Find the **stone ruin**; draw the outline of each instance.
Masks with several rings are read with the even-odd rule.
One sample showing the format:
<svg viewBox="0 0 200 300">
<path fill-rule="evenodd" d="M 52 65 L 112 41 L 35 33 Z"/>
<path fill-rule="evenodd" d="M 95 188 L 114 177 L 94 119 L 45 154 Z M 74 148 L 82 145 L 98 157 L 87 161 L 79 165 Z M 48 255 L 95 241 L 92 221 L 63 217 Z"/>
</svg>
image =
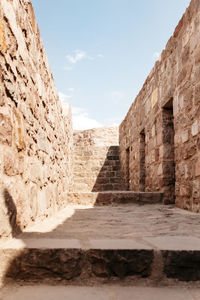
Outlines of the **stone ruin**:
<svg viewBox="0 0 200 300">
<path fill-rule="evenodd" d="M 179 208 L 198 213 L 200 209 L 200 42 L 200 0 L 193 0 L 183 16 L 154 67 L 119 128 L 115 127 L 73 132 L 70 108 L 63 111 L 49 66 L 30 0 L 0 0 L 0 169 L 0 238 L 13 237 L 36 222 L 49 218 L 70 204 L 86 204 L 99 205 L 116 203 L 155 203 L 174 204 Z"/>
<path fill-rule="evenodd" d="M 66 196 L 68 192 L 122 190 L 163 193 L 163 203 L 176 203 L 177 207 L 197 212 L 200 208 L 200 61 L 199 41 L 200 37 L 199 0 L 193 0 L 183 16 L 154 67 L 119 128 L 119 143 L 118 139 L 118 129 L 97 129 L 81 132 L 75 132 L 73 137 L 71 114 L 70 109 L 63 113 L 37 25 L 31 3 L 27 0 L 1 0 L 0 5 L 0 66 L 1 70 L 0 85 L 0 175 L 1 184 L 0 199 L 1 203 L 0 216 L 0 233 L 1 237 L 10 235 L 18 226 L 23 229 L 36 220 L 46 218 L 67 205 L 68 201 Z"/>
</svg>

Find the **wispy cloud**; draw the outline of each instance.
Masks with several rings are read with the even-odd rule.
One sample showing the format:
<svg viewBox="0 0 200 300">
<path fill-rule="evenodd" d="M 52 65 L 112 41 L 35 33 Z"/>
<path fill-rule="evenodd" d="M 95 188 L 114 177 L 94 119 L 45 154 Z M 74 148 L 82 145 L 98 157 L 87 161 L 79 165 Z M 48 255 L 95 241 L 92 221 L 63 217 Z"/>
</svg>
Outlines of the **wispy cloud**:
<svg viewBox="0 0 200 300">
<path fill-rule="evenodd" d="M 65 70 L 68 71 L 72 70 L 74 65 L 78 63 L 80 61 L 85 59 L 93 61 L 94 60 L 98 58 L 103 58 L 105 57 L 101 54 L 96 55 L 94 56 L 88 55 L 86 51 L 80 50 L 76 50 L 72 52 L 74 53 L 72 54 L 67 54 L 66 57 L 70 65 L 64 67 Z"/>
<path fill-rule="evenodd" d="M 99 127 L 103 127 L 103 125 L 96 120 L 91 118 L 88 113 L 87 109 L 86 109 L 79 107 L 71 107 L 72 113 L 73 129 L 76 130 L 85 130 Z M 70 106 L 68 102 L 67 103 L 68 99 L 69 99 L 73 97 L 73 92 L 76 90 L 73 88 L 69 88 L 67 89 L 71 94 L 68 95 L 61 92 L 57 93 L 59 94 L 59 98 L 61 102 L 63 109 L 64 112 L 68 112 L 70 108 Z"/>
<path fill-rule="evenodd" d="M 81 50 L 75 50 L 73 55 L 69 55 L 69 53 L 66 57 L 69 63 L 74 64 L 78 63 L 77 62 L 82 60 L 86 58 L 87 56 L 86 52 Z"/>
<path fill-rule="evenodd" d="M 72 95 L 68 95 L 61 92 L 58 93 L 60 101 L 63 103 L 67 101 L 67 99 L 73 98 L 72 97 Z"/>
<path fill-rule="evenodd" d="M 156 52 L 153 54 L 153 58 L 157 60 L 160 59 L 161 53 L 160 52 Z"/>
<path fill-rule="evenodd" d="M 96 120 L 89 117 L 89 114 L 87 110 L 83 108 L 77 107 L 72 107 L 72 111 L 73 127 L 74 130 L 85 130 L 100 127 L 104 126 Z"/>
</svg>

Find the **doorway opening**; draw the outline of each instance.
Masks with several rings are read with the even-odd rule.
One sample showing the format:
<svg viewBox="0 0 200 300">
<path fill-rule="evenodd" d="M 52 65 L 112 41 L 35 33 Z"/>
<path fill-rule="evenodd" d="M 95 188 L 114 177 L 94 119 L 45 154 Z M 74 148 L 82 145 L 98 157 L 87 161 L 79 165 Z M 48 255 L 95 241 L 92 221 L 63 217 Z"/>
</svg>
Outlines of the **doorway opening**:
<svg viewBox="0 0 200 300">
<path fill-rule="evenodd" d="M 163 182 L 164 202 L 166 204 L 171 204 L 175 203 L 175 169 L 174 148 L 174 125 L 173 104 L 173 98 L 171 98 L 165 105 L 163 108 L 162 112 L 163 134 L 162 133 L 163 139 L 163 150 L 164 148 L 163 155 Z"/>
<path fill-rule="evenodd" d="M 139 187 L 140 191 L 145 191 L 145 187 L 146 173 L 146 165 L 145 160 L 146 162 L 145 155 L 145 130 L 143 129 L 140 134 L 140 172 Z"/>
</svg>

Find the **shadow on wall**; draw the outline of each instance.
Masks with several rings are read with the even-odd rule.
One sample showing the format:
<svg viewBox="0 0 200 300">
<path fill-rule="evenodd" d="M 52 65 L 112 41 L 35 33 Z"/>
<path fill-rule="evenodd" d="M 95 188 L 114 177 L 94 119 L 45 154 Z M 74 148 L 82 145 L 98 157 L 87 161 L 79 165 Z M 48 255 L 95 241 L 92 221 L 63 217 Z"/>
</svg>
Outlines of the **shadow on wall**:
<svg viewBox="0 0 200 300">
<path fill-rule="evenodd" d="M 95 183 L 93 187 L 92 192 L 115 191 L 124 191 L 126 190 L 126 186 L 121 168 L 120 162 L 119 151 L 119 146 L 112 146 L 110 147 L 109 147 L 105 161 L 98 175 Z"/>
<path fill-rule="evenodd" d="M 17 211 L 16 206 L 12 197 L 7 189 L 4 189 L 3 194 L 4 201 L 7 208 L 8 218 L 9 216 L 9 222 L 11 227 L 11 231 L 12 237 L 14 237 L 18 234 L 22 232 L 20 226 L 18 226 L 17 221 Z"/>
</svg>

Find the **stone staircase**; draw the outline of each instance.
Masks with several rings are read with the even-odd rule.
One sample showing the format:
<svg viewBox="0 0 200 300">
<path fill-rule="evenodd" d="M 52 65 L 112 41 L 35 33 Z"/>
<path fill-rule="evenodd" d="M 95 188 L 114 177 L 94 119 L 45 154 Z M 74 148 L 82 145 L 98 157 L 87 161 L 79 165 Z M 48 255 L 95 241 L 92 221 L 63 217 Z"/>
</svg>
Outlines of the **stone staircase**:
<svg viewBox="0 0 200 300">
<path fill-rule="evenodd" d="M 112 191 L 121 191 L 126 190 L 126 185 L 124 181 L 123 174 L 121 170 L 119 152 L 119 146 L 113 146 L 109 147 L 105 161 L 98 175 L 94 186 L 92 190 L 93 192 Z"/>
<path fill-rule="evenodd" d="M 37 287 L 42 284 L 50 287 L 69 286 L 101 286 L 102 290 L 109 284 L 113 284 L 117 287 L 124 286 L 141 287 L 141 290 L 154 286 L 160 286 L 161 291 L 164 292 L 164 286 L 178 287 L 182 289 L 196 288 L 200 286 L 200 235 L 198 215 L 193 214 L 159 204 L 147 205 L 131 204 L 127 205 L 119 205 L 114 207 L 104 206 L 99 207 L 85 206 L 68 207 L 52 219 L 36 225 L 15 238 L 0 245 L 0 269 L 2 282 L 7 285 L 7 291 L 3 300 L 16 299 L 28 299 L 21 297 L 6 298 L 13 286 L 17 284 L 17 292 L 24 286 L 33 286 Z M 146 298 L 136 298 L 139 299 L 165 299 L 163 294 L 158 298 L 153 294 Z M 174 299 L 194 299 L 186 295 L 180 298 L 175 294 Z M 77 299 L 75 290 L 72 296 L 67 299 Z M 111 299 L 98 297 L 94 299 Z M 34 299 L 39 299 L 36 294 Z M 66 293 L 61 299 L 65 299 Z M 130 295 L 126 299 L 132 299 Z M 197 294 L 200 295 L 200 289 Z M 182 225 L 184 222 L 184 230 Z"/>
<path fill-rule="evenodd" d="M 107 146 L 97 146 L 93 147 L 76 147 L 74 157 L 74 191 L 66 194 L 67 204 L 91 205 L 98 206 L 103 205 L 131 204 L 135 203 L 142 204 L 146 203 L 151 204 L 162 202 L 163 194 L 158 192 L 141 192 L 127 191 L 123 173 L 121 169 L 119 151 L 119 145 Z"/>
<path fill-rule="evenodd" d="M 139 286 L 143 292 L 145 287 L 160 286 L 161 292 L 165 293 L 163 286 L 193 287 L 195 281 L 195 287 L 200 285 L 200 235 L 198 215 L 176 209 L 172 206 L 162 206 L 163 193 L 126 191 L 120 166 L 118 146 L 110 146 L 99 149 L 95 146 L 90 153 L 88 149 L 76 149 L 75 177 L 76 181 L 74 186 L 77 190 L 66 194 L 67 208 L 60 212 L 53 218 L 35 225 L 13 239 L 0 244 L 0 275 L 2 285 L 9 286 L 3 290 L 3 299 L 7 300 L 16 299 L 28 299 L 22 297 L 24 290 L 18 286 L 34 286 L 45 285 L 49 287 L 68 286 L 101 286 L 105 290 L 105 285 L 112 284 L 116 286 Z M 17 283 L 16 298 L 9 298 L 10 292 L 9 288 Z M 145 295 L 149 298 L 134 298 L 144 300 L 166 299 L 163 297 L 155 298 L 156 290 L 150 295 Z M 119 299 L 117 295 L 111 298 L 92 295 L 90 299 Z M 170 296 L 174 299 L 190 300 L 190 296 L 180 299 L 175 292 Z M 74 292 L 67 299 L 77 299 L 82 296 Z M 132 294 L 135 290 L 130 292 L 125 299 L 133 299 Z M 66 294 L 64 295 L 58 299 L 66 299 Z M 101 157 L 106 154 L 106 160 Z M 196 292 L 200 294 L 200 289 Z"/>
<path fill-rule="evenodd" d="M 112 146 L 108 147 L 104 146 L 93 146 L 92 148 L 87 146 L 84 150 L 83 147 L 76 147 L 74 158 L 74 191 L 79 192 L 94 191 L 92 192 L 113 191 L 119 191 L 126 190 L 126 187 L 120 165 L 119 150 L 119 146 Z"/>
</svg>

